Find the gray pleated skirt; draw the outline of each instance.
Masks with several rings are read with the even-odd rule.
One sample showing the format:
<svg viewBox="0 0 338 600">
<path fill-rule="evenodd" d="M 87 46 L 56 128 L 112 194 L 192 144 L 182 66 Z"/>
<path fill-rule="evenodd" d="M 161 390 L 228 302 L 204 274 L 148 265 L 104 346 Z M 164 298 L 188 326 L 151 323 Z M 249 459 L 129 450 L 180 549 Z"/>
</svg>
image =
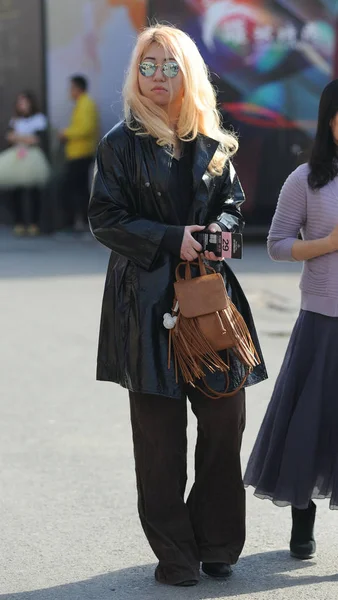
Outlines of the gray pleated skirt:
<svg viewBox="0 0 338 600">
<path fill-rule="evenodd" d="M 302 310 L 295 325 L 274 391 L 248 464 L 244 479 L 245 486 L 253 486 L 257 497 L 270 499 L 277 505 L 282 506 L 291 505 L 304 510 L 311 499 L 330 498 L 330 508 L 338 510 L 338 319 Z"/>
</svg>

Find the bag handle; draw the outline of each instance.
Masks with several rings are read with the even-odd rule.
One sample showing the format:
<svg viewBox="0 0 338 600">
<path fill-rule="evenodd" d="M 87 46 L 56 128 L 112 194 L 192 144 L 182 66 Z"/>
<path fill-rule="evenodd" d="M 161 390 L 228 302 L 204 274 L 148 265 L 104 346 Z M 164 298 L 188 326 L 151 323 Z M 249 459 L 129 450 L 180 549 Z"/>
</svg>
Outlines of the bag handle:
<svg viewBox="0 0 338 600">
<path fill-rule="evenodd" d="M 192 262 L 186 261 L 179 263 L 176 269 L 175 276 L 177 281 L 181 281 L 183 280 L 180 274 L 180 270 L 182 266 L 185 266 L 185 280 L 191 280 L 192 278 L 191 270 L 191 266 L 195 266 L 199 268 L 200 277 L 208 274 L 207 271 L 208 269 L 211 273 L 215 273 L 214 269 L 208 265 L 205 264 L 202 259 L 201 254 L 198 254 L 198 262 L 196 261 Z"/>
<path fill-rule="evenodd" d="M 228 370 L 224 373 L 226 385 L 224 392 L 218 392 L 209 386 L 207 382 L 204 376 L 203 381 L 204 389 L 196 384 L 192 385 L 201 392 L 207 397 L 215 400 L 233 397 L 241 390 L 243 389 L 246 383 L 249 376 L 252 372 L 253 369 L 250 367 L 246 367 L 244 375 L 241 381 L 237 387 L 233 391 L 229 392 L 227 391 L 230 386 L 230 382 Z M 227 361 L 230 365 L 230 359 L 229 350 L 227 350 Z"/>
<path fill-rule="evenodd" d="M 247 368 L 242 380 L 238 387 L 231 392 L 223 391 L 225 392 L 217 392 L 207 384 L 206 380 L 204 378 L 203 383 L 206 389 L 203 389 L 195 384 L 194 387 L 204 394 L 208 398 L 217 400 L 219 399 L 232 397 L 236 395 L 239 391 L 243 389 L 251 372 L 251 368 L 248 369 Z M 227 372 L 225 375 L 227 383 L 227 390 L 229 386 L 229 376 Z M 208 391 L 213 393 L 211 395 Z"/>
</svg>

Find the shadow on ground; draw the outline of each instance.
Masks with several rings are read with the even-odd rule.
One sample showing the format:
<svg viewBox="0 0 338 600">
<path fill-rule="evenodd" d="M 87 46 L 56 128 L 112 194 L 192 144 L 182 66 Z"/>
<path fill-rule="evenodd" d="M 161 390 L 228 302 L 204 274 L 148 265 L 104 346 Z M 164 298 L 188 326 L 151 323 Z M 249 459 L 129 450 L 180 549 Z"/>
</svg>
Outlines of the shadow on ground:
<svg viewBox="0 0 338 600">
<path fill-rule="evenodd" d="M 290 558 L 288 553 L 284 551 L 278 551 L 251 555 L 242 558 L 230 580 L 224 582 L 212 580 L 204 576 L 199 585 L 192 588 L 175 588 L 155 583 L 153 576 L 154 565 L 145 565 L 121 570 L 96 576 L 90 579 L 49 588 L 19 593 L 0 595 L 0 599 L 7 600 L 101 600 L 109 599 L 128 600 L 171 600 L 175 599 L 202 600 L 237 597 L 269 591 L 295 588 L 294 592 L 296 597 L 297 587 L 328 582 L 338 582 L 338 575 L 319 576 L 315 575 L 307 575 L 306 571 L 313 567 L 313 561 L 301 562 Z M 304 574 L 298 572 L 303 570 Z"/>
</svg>

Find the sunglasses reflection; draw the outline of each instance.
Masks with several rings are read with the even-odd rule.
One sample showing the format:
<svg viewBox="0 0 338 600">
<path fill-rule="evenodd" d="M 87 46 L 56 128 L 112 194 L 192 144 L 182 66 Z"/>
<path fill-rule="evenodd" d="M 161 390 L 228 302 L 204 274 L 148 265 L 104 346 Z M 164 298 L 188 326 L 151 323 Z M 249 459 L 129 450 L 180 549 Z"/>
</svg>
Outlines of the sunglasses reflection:
<svg viewBox="0 0 338 600">
<path fill-rule="evenodd" d="M 152 77 L 156 72 L 159 67 L 165 77 L 171 78 L 176 77 L 179 71 L 179 64 L 175 61 L 168 61 L 162 64 L 157 64 L 151 61 L 143 61 L 139 66 L 140 72 L 143 76 L 148 77 Z"/>
</svg>

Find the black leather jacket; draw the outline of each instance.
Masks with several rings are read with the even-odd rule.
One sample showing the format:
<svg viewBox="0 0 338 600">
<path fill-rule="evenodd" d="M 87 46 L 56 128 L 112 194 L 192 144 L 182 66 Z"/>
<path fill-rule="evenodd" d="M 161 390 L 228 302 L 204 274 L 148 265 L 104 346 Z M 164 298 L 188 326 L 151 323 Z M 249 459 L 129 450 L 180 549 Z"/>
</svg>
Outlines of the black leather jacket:
<svg viewBox="0 0 338 600">
<path fill-rule="evenodd" d="M 168 227 L 177 227 L 174 199 L 169 196 L 168 187 L 171 158 L 165 148 L 158 146 L 153 138 L 137 136 L 121 122 L 105 136 L 99 145 L 89 208 L 89 221 L 94 236 L 112 251 L 110 258 L 104 292 L 99 341 L 97 376 L 100 380 L 113 381 L 135 392 L 159 394 L 175 398 L 181 397 L 181 385 L 176 383 L 173 368 L 168 371 L 168 332 L 163 326 L 163 314 L 171 310 L 173 299 L 174 271 L 180 257 L 165 251 L 160 245 Z M 196 141 L 193 165 L 193 199 L 187 224 L 205 225 L 217 221 L 228 230 L 242 230 L 243 220 L 239 207 L 244 200 L 243 192 L 232 165 L 225 168 L 223 176 L 214 178 L 206 169 L 218 146 L 218 142 L 200 134 Z M 234 301 L 246 320 L 258 348 L 259 346 L 249 306 L 237 280 L 227 264 L 221 262 L 218 267 L 223 274 Z M 267 377 L 264 362 L 249 376 L 248 386 Z M 242 377 L 242 367 L 235 359 L 231 374 L 232 386 L 237 386 Z M 223 383 L 222 375 L 211 382 L 217 390 Z"/>
</svg>

